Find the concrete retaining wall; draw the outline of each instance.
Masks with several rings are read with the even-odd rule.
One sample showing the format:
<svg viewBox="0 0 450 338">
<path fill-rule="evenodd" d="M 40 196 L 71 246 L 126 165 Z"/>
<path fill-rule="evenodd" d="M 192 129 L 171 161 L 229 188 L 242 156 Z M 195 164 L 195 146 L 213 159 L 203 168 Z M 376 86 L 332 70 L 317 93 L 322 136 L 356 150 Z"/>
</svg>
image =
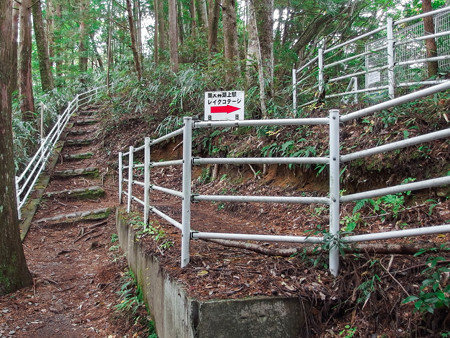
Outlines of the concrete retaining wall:
<svg viewBox="0 0 450 338">
<path fill-rule="evenodd" d="M 259 297 L 240 299 L 200 301 L 189 297 L 181 285 L 172 280 L 165 274 L 156 257 L 147 255 L 139 242 L 135 240 L 135 233 L 133 229 L 121 215 L 124 211 L 118 207 L 116 217 L 116 224 L 120 243 L 127 256 L 130 267 L 135 274 L 142 289 L 160 338 L 210 338 L 233 338 L 269 337 L 274 338 L 298 337 L 305 335 L 305 318 L 308 314 L 309 306 L 304 302 L 300 302 L 298 298 L 268 297 Z"/>
</svg>

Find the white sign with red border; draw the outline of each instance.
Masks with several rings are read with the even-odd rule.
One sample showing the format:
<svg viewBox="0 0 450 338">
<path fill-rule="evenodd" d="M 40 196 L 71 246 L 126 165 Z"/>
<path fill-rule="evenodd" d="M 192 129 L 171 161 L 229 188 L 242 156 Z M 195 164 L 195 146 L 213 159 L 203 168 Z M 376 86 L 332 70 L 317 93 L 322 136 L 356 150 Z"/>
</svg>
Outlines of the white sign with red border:
<svg viewBox="0 0 450 338">
<path fill-rule="evenodd" d="M 244 91 L 221 91 L 219 92 L 205 92 L 205 99 L 204 106 L 205 110 L 204 115 L 205 120 L 244 120 Z"/>
</svg>

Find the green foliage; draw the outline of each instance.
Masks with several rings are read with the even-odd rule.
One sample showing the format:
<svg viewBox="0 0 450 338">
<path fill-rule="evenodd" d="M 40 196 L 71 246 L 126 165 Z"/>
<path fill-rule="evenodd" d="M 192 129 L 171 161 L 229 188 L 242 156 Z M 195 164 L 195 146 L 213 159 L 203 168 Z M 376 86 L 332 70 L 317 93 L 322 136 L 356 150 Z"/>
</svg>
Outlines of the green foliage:
<svg viewBox="0 0 450 338">
<path fill-rule="evenodd" d="M 166 234 L 164 230 L 157 221 L 151 221 L 148 225 L 141 221 L 140 220 L 140 216 L 130 218 L 130 222 L 134 227 L 134 228 L 138 230 L 137 233 L 138 238 L 142 238 L 148 236 L 154 240 L 158 246 L 159 250 L 165 250 L 169 249 L 173 246 L 173 242 L 166 238 Z"/>
<path fill-rule="evenodd" d="M 414 311 L 418 311 L 422 313 L 429 313 L 433 314 L 437 309 L 445 308 L 450 309 L 450 284 L 448 284 L 448 276 L 450 272 L 450 264 L 438 264 L 442 262 L 446 262 L 445 258 L 441 256 L 430 256 L 427 260 L 427 267 L 420 273 L 425 276 L 419 289 L 419 295 L 412 295 L 404 299 L 402 303 L 414 302 Z M 422 250 L 415 255 L 417 256 L 423 254 L 426 250 Z M 441 246 L 441 249 L 448 251 L 449 249 Z"/>
</svg>

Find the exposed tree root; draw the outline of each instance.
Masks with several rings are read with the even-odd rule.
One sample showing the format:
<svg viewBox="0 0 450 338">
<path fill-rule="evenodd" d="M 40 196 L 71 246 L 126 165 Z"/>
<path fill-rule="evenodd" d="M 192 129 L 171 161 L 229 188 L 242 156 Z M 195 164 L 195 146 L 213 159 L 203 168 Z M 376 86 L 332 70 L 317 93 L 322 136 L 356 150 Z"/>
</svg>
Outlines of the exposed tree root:
<svg viewBox="0 0 450 338">
<path fill-rule="evenodd" d="M 293 248 L 280 248 L 266 247 L 262 245 L 251 243 L 231 240 L 213 239 L 203 239 L 203 240 L 229 247 L 244 249 L 271 256 L 278 256 L 287 257 L 301 253 L 305 253 L 309 255 L 323 252 L 322 248 L 309 245 L 303 245 Z M 383 254 L 404 254 L 411 255 L 416 253 L 422 249 L 426 249 L 439 248 L 435 243 L 424 243 L 411 245 L 401 244 L 375 243 L 365 243 L 363 244 L 356 244 L 344 249 L 344 252 L 350 253 L 361 252 Z"/>
</svg>

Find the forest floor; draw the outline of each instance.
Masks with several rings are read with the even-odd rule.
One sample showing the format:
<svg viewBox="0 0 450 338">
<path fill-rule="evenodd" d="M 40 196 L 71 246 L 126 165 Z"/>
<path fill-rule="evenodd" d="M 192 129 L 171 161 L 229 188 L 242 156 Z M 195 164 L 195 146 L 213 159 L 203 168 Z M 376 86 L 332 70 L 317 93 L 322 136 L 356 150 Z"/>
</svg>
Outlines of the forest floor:
<svg viewBox="0 0 450 338">
<path fill-rule="evenodd" d="M 33 276 L 33 285 L 0 298 L 0 337 L 148 337 L 147 314 L 142 306 L 135 314 L 130 310 L 119 311 L 116 307 L 124 304 L 124 293 L 132 291 L 131 278 L 128 273 L 126 260 L 115 241 L 115 227 L 114 210 L 107 218 L 66 222 L 51 220 L 52 216 L 99 209 L 105 207 L 114 208 L 117 204 L 117 184 L 104 161 L 102 141 L 97 137 L 93 144 L 86 146 L 65 146 L 55 168 L 50 170 L 51 180 L 45 192 L 62 191 L 66 189 L 83 188 L 95 185 L 103 188 L 106 196 L 77 200 L 70 196 L 45 198 L 41 202 L 30 229 L 23 243 L 28 266 Z M 54 173 L 61 170 L 72 169 L 81 167 L 95 167 L 99 169 L 99 175 L 95 177 L 78 176 L 69 178 L 55 178 Z M 69 136 L 73 139 L 91 138 L 98 135 L 99 126 L 92 125 L 71 128 L 86 132 L 83 136 Z M 64 160 L 64 155 L 85 152 L 88 150 L 94 154 L 93 158 L 76 161 Z M 81 117 L 72 117 L 72 123 Z"/>
<path fill-rule="evenodd" d="M 312 305 L 305 336 L 322 337 L 383 337 L 440 337 L 450 332 L 450 317 L 445 307 L 436 307 L 433 314 L 415 312 L 413 303 L 401 304 L 406 297 L 419 294 L 423 281 L 441 268 L 449 265 L 450 253 L 440 247 L 449 243 L 450 235 L 433 235 L 412 239 L 399 239 L 388 242 L 393 250 L 368 246 L 356 251 L 351 251 L 342 256 L 339 276 L 335 279 L 327 270 L 328 257 L 325 251 L 299 245 L 266 243 L 252 243 L 260 252 L 234 247 L 234 243 L 216 243 L 199 240 L 191 242 L 191 261 L 187 268 L 180 269 L 180 232 L 152 214 L 150 231 L 142 231 L 141 211 L 138 207 L 131 217 L 148 252 L 157 256 L 167 274 L 181 283 L 191 295 L 200 299 L 243 298 L 262 295 L 295 297 Z M 33 274 L 33 286 L 0 298 L 0 336 L 35 337 L 144 337 L 148 335 L 146 324 L 136 318 L 144 318 L 147 314 L 116 311 L 116 305 L 124 303 L 118 292 L 128 283 L 125 260 L 114 242 L 115 225 L 112 215 L 104 220 L 54 225 L 34 222 L 23 244 L 29 267 Z M 202 202 L 193 204 L 191 228 L 201 231 L 301 235 L 321 235 L 328 221 L 327 209 L 319 205 L 298 205 L 250 203 L 220 203 Z M 100 175 L 97 179 L 75 177 L 70 183 L 64 180 L 52 180 L 47 191 L 55 191 L 74 186 L 102 185 L 106 193 L 104 197 L 88 201 L 45 200 L 38 211 L 36 219 L 87 208 L 112 207 L 117 206 L 116 154 L 131 144 L 138 146 L 143 142 L 137 136 L 148 134 L 142 121 L 129 119 L 123 125 L 116 121 L 120 128 L 106 132 L 111 122 L 105 123 L 96 143 L 88 148 L 95 153 L 94 159 L 83 160 L 83 166 L 98 166 Z M 327 182 L 303 170 L 289 170 L 280 166 L 270 166 L 264 174 L 256 168 L 242 167 L 235 169 L 224 166 L 217 169 L 215 181 L 210 178 L 213 168 L 198 168 L 193 173 L 193 191 L 202 194 L 234 194 L 294 196 L 300 194 L 325 196 Z M 395 216 L 392 211 L 381 218 L 374 218 L 369 207 L 365 206 L 367 214 L 362 214 L 354 232 L 398 230 L 406 221 L 416 226 L 427 224 L 443 224 L 450 219 L 450 200 L 434 196 L 435 203 L 432 214 L 426 196 L 419 193 L 410 199 Z M 180 190 L 182 177 L 177 169 L 153 168 L 152 177 L 157 185 Z M 180 200 L 155 193 L 151 198 L 153 204 L 176 219 L 180 217 Z M 154 161 L 180 158 L 180 139 L 163 146 L 151 155 Z M 448 274 L 438 272 L 437 290 L 448 285 Z M 428 247 L 425 253 L 416 257 L 406 250 Z M 280 249 L 297 249 L 296 254 L 282 255 Z M 61 160 L 55 170 L 66 169 L 71 165 Z M 344 215 L 351 215 L 351 207 L 343 210 Z"/>
</svg>

